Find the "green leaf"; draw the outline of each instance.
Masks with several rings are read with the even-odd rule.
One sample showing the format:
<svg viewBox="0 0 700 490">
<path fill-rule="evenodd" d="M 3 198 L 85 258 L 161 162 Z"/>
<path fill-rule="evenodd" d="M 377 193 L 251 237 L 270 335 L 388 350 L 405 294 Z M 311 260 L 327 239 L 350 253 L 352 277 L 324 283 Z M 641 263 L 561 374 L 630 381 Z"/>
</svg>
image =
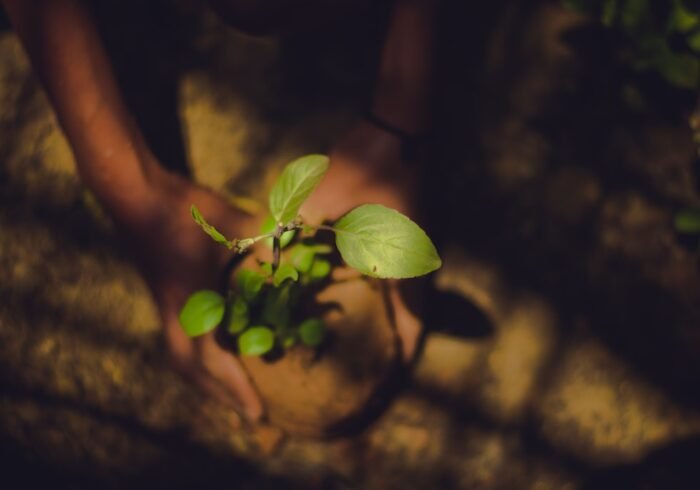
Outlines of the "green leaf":
<svg viewBox="0 0 700 490">
<path fill-rule="evenodd" d="M 682 233 L 693 234 L 700 234 L 700 210 L 686 210 L 676 214 L 674 223 L 676 230 Z"/>
<path fill-rule="evenodd" d="M 320 255 L 325 255 L 329 254 L 333 252 L 333 248 L 331 245 L 325 244 L 315 244 L 310 246 L 313 250 L 315 254 Z"/>
<path fill-rule="evenodd" d="M 658 59 L 656 63 L 659 71 L 664 78 L 670 83 L 680 88 L 693 89 L 697 89 L 700 84 L 700 60 L 694 55 L 675 53 L 669 50 L 668 55 Z"/>
<path fill-rule="evenodd" d="M 208 290 L 200 290 L 191 295 L 186 302 L 180 313 L 179 317 L 180 323 L 188 336 L 193 337 L 199 336 L 207 333 L 213 330 L 222 321 L 225 309 L 225 305 L 223 297 L 214 291 Z"/>
<path fill-rule="evenodd" d="M 309 272 L 309 276 L 312 280 L 317 281 L 323 279 L 328 276 L 331 270 L 331 265 L 329 261 L 324 259 L 317 258 L 314 262 Z"/>
<path fill-rule="evenodd" d="M 294 281 L 297 281 L 299 277 L 298 271 L 289 263 L 282 263 L 277 269 L 274 273 L 273 279 L 273 283 L 275 287 L 279 287 L 284 281 L 290 279 Z"/>
<path fill-rule="evenodd" d="M 669 22 L 671 29 L 677 30 L 679 32 L 686 33 L 697 27 L 700 20 L 699 16 L 686 8 L 680 0 L 675 0 L 673 10 Z"/>
<path fill-rule="evenodd" d="M 308 273 L 310 271 L 313 264 L 316 253 L 313 246 L 310 246 L 300 243 L 293 246 L 290 250 L 289 254 L 289 259 L 292 265 L 300 272 L 304 274 Z"/>
<path fill-rule="evenodd" d="M 256 299 L 262 288 L 265 282 L 266 278 L 264 275 L 256 271 L 248 269 L 241 269 L 236 274 L 236 282 L 238 291 L 240 292 L 247 301 L 252 301 Z"/>
<path fill-rule="evenodd" d="M 207 222 L 201 214 L 197 207 L 193 204 L 190 209 L 192 217 L 197 224 L 201 227 L 204 232 L 208 235 L 215 241 L 224 245 L 229 249 L 233 248 L 234 244 L 233 242 L 229 240 L 215 228 Z"/>
<path fill-rule="evenodd" d="M 282 340 L 282 345 L 284 349 L 288 349 L 292 347 L 296 344 L 296 339 L 297 338 L 292 335 L 286 335 Z"/>
<path fill-rule="evenodd" d="M 271 215 L 269 215 L 262 224 L 260 228 L 260 233 L 263 234 L 271 233 L 275 231 L 277 224 L 274 217 Z M 283 233 L 280 238 L 280 244 L 281 248 L 285 248 L 293 239 L 296 233 L 296 230 L 290 230 Z M 270 237 L 263 240 L 263 241 L 269 248 L 273 248 L 273 239 L 274 238 Z"/>
<path fill-rule="evenodd" d="M 441 267 L 441 260 L 432 242 L 421 228 L 407 217 L 395 210 L 376 204 L 366 204 L 352 210 L 335 223 L 336 243 L 341 255 L 347 264 L 364 274 L 380 278 L 411 278 L 429 273 Z"/>
<path fill-rule="evenodd" d="M 265 301 L 261 313 L 262 321 L 278 328 L 285 329 L 289 323 L 290 311 L 293 306 L 292 296 L 290 290 L 289 283 L 279 288 L 270 288 L 265 296 Z"/>
<path fill-rule="evenodd" d="M 260 262 L 260 267 L 263 273 L 266 277 L 270 277 L 273 275 L 272 264 L 268 262 Z"/>
<path fill-rule="evenodd" d="M 315 347 L 321 344 L 325 336 L 326 329 L 324 324 L 319 318 L 311 318 L 304 321 L 299 327 L 299 335 L 302 342 L 306 345 Z"/>
<path fill-rule="evenodd" d="M 249 328 L 239 336 L 238 341 L 239 352 L 243 355 L 252 356 L 256 356 L 263 355 L 271 350 L 274 345 L 274 333 L 268 328 L 264 326 L 255 326 Z"/>
<path fill-rule="evenodd" d="M 687 42 L 690 48 L 696 53 L 700 53 L 700 31 L 696 31 L 688 36 L 687 38 Z"/>
<path fill-rule="evenodd" d="M 323 255 L 330 254 L 333 250 L 332 246 L 325 244 L 316 244 L 296 243 L 289 251 L 289 260 L 300 273 L 304 274 L 308 274 L 311 270 L 317 255 Z"/>
<path fill-rule="evenodd" d="M 285 225 L 296 217 L 303 203 L 309 196 L 320 181 L 328 168 L 328 157 L 321 155 L 309 155 L 300 158 L 287 165 L 272 190 L 269 197 L 269 208 L 274 218 L 278 224 Z"/>
<path fill-rule="evenodd" d="M 237 296 L 232 302 L 229 320 L 227 328 L 228 332 L 232 334 L 237 334 L 243 331 L 248 326 L 249 320 L 249 309 L 248 304 L 242 296 Z"/>
</svg>

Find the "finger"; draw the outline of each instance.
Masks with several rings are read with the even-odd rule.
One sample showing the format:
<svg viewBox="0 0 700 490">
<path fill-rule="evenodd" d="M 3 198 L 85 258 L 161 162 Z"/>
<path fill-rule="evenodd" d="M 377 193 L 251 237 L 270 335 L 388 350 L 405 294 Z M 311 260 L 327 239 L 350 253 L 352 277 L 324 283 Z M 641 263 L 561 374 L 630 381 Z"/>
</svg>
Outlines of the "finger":
<svg viewBox="0 0 700 490">
<path fill-rule="evenodd" d="M 217 344 L 213 334 L 208 334 L 197 339 L 195 344 L 201 364 L 205 369 L 225 390 L 233 395 L 242 407 L 242 411 L 249 421 L 254 422 L 260 420 L 264 413 L 263 404 L 249 377 L 240 363 L 231 353 L 224 350 Z"/>
<path fill-rule="evenodd" d="M 171 317 L 164 324 L 164 331 L 167 349 L 170 363 L 174 370 L 187 380 L 202 390 L 205 394 L 210 396 L 219 402 L 233 409 L 239 413 L 243 410 L 240 403 L 205 371 L 199 362 L 199 358 L 196 354 L 192 340 L 185 334 L 176 318 Z"/>
<path fill-rule="evenodd" d="M 389 299 L 392 305 L 394 318 L 397 334 L 399 338 L 404 362 L 408 364 L 413 360 L 417 352 L 418 346 L 422 331 L 423 326 L 420 320 L 408 307 L 402 295 L 396 282 L 392 281 L 389 285 L 388 289 Z"/>
</svg>

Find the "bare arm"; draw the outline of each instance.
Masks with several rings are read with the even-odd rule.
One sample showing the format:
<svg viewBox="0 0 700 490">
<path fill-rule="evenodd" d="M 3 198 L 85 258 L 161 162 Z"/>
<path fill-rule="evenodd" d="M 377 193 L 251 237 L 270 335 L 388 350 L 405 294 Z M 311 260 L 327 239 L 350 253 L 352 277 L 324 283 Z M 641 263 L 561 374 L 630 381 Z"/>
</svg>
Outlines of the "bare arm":
<svg viewBox="0 0 700 490">
<path fill-rule="evenodd" d="M 428 124 L 434 67 L 435 31 L 437 8 L 441 0 L 396 0 L 389 24 L 381 58 L 379 72 L 372 105 L 374 114 L 392 125 L 411 134 L 423 132 Z"/>
<path fill-rule="evenodd" d="M 223 248 L 216 245 L 199 231 L 189 215 L 189 206 L 195 202 L 217 226 L 231 236 L 240 236 L 243 218 L 241 213 L 230 208 L 223 199 L 202 188 L 163 170 L 149 150 L 137 125 L 127 110 L 102 43 L 89 13 L 79 0 L 1 0 L 50 98 L 61 126 L 71 145 L 80 175 L 118 224 L 133 247 L 133 252 L 150 287 L 162 318 L 165 339 L 176 368 L 218 399 L 231 404 L 253 420 L 261 418 L 263 411 L 261 401 L 235 357 L 220 348 L 211 334 L 192 340 L 186 337 L 178 322 L 178 313 L 188 295 L 198 288 L 216 288 L 220 280 L 219 274 L 226 259 Z"/>
<path fill-rule="evenodd" d="M 153 198 L 148 178 L 157 168 L 138 128 L 125 106 L 103 46 L 89 13 L 79 0 L 2 0 L 10 18 L 51 100 L 60 123 L 71 145 L 81 177 L 118 221 L 132 223 L 141 219 L 139 209 L 144 209 Z"/>
</svg>

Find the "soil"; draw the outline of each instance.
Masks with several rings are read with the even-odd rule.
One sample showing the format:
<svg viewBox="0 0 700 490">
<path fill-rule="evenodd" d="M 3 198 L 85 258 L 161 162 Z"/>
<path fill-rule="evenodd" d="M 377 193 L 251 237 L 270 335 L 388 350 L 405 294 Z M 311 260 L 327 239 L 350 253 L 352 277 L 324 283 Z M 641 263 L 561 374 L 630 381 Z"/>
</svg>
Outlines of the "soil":
<svg viewBox="0 0 700 490">
<path fill-rule="evenodd" d="M 425 322 L 429 330 L 412 381 L 373 424 L 350 437 L 321 441 L 290 437 L 271 454 L 261 437 L 244 429 L 235 415 L 203 397 L 168 370 L 156 313 L 146 288 L 109 222 L 77 178 L 69 149 L 17 40 L 8 29 L 0 33 L 0 445 L 2 488 L 214 488 L 578 490 L 577 489 L 700 489 L 697 459 L 700 448 L 700 286 L 698 242 L 673 232 L 673 214 L 682 207 L 700 207 L 694 148 L 686 118 L 697 94 L 677 93 L 645 75 L 646 109 L 627 108 L 619 94 L 631 77 L 610 55 L 611 36 L 551 1 L 446 2 L 440 29 L 439 75 L 426 205 L 445 265 L 434 281 L 442 296 L 431 297 Z M 284 163 L 301 154 L 322 151 L 361 113 L 370 89 L 378 35 L 355 18 L 280 40 L 249 38 L 228 29 L 192 1 L 93 1 L 131 106 L 160 160 L 253 207 Z"/>
<path fill-rule="evenodd" d="M 360 279 L 328 285 L 318 296 L 319 303 L 336 305 L 323 317 L 328 329 L 329 343 L 318 350 L 298 346 L 288 351 L 280 358 L 272 362 L 256 357 L 242 357 L 243 362 L 265 402 L 270 422 L 290 434 L 311 437 L 322 437 L 342 434 L 352 429 L 356 431 L 378 415 L 378 404 L 393 393 L 389 386 L 400 382 L 400 358 L 395 331 L 379 285 Z"/>
</svg>

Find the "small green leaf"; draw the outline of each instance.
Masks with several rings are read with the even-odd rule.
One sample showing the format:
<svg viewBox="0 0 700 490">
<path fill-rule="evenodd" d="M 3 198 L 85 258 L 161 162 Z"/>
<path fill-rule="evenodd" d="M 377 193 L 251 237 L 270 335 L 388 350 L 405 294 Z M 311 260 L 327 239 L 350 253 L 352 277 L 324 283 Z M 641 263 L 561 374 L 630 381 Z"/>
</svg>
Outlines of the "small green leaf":
<svg viewBox="0 0 700 490">
<path fill-rule="evenodd" d="M 321 180 L 328 168 L 328 157 L 321 155 L 309 155 L 300 158 L 287 165 L 272 190 L 269 197 L 269 208 L 277 224 L 285 225 L 297 216 L 300 208 Z"/>
<path fill-rule="evenodd" d="M 314 252 L 318 255 L 325 255 L 329 254 L 333 252 L 333 248 L 331 245 L 325 244 L 315 244 L 311 246 Z"/>
<path fill-rule="evenodd" d="M 272 264 L 268 262 L 260 262 L 260 267 L 263 273 L 266 277 L 270 277 L 273 275 Z"/>
<path fill-rule="evenodd" d="M 201 214 L 197 207 L 193 204 L 190 209 L 192 217 L 197 224 L 201 227 L 204 232 L 208 235 L 215 241 L 224 245 L 229 249 L 233 248 L 234 244 L 233 242 L 229 240 L 215 228 L 207 222 Z"/>
<path fill-rule="evenodd" d="M 313 246 L 309 246 L 300 242 L 292 247 L 289 252 L 289 259 L 292 265 L 300 272 L 304 274 L 308 273 L 310 271 L 314 261 L 315 255 L 315 251 Z"/>
<path fill-rule="evenodd" d="M 669 22 L 671 28 L 683 33 L 687 33 L 697 27 L 700 20 L 699 16 L 685 7 L 682 2 L 676 0 Z"/>
<path fill-rule="evenodd" d="M 296 344 L 296 338 L 292 335 L 288 335 L 284 337 L 282 341 L 282 345 L 284 349 L 288 349 L 292 347 Z"/>
<path fill-rule="evenodd" d="M 697 89 L 700 84 L 700 61 L 696 56 L 687 54 L 675 53 L 668 48 L 667 52 L 663 56 L 659 56 L 654 62 L 661 75 L 670 83 L 680 88 L 693 89 Z"/>
<path fill-rule="evenodd" d="M 696 53 L 700 53 L 700 31 L 698 31 L 691 33 L 687 38 L 687 42 L 689 47 Z"/>
<path fill-rule="evenodd" d="M 329 261 L 324 259 L 317 258 L 314 262 L 309 272 L 309 276 L 312 280 L 316 281 L 321 280 L 328 276 L 331 270 L 331 265 Z"/>
<path fill-rule="evenodd" d="M 693 234 L 700 234 L 700 210 L 686 210 L 676 214 L 674 223 L 676 230 L 682 233 Z"/>
<path fill-rule="evenodd" d="M 265 301 L 261 313 L 262 321 L 272 325 L 279 329 L 286 329 L 289 322 L 290 310 L 293 306 L 293 302 L 291 296 L 289 283 L 279 288 L 270 288 L 265 296 Z"/>
<path fill-rule="evenodd" d="M 180 313 L 179 317 L 180 323 L 188 336 L 193 337 L 199 336 L 207 333 L 213 330 L 222 321 L 225 309 L 225 305 L 223 297 L 214 291 L 208 290 L 200 290 L 191 295 L 186 302 Z"/>
<path fill-rule="evenodd" d="M 275 231 L 277 224 L 273 216 L 269 215 L 262 224 L 260 228 L 260 233 L 263 234 L 271 233 Z M 285 248 L 293 239 L 296 233 L 296 230 L 290 230 L 283 233 L 280 238 L 280 244 L 281 248 Z M 263 241 L 269 248 L 273 248 L 273 239 L 274 238 L 270 237 L 263 240 Z"/>
<path fill-rule="evenodd" d="M 241 269 L 236 274 L 236 283 L 239 291 L 248 302 L 253 301 L 259 294 L 265 282 L 266 278 L 262 273 L 248 269 Z"/>
<path fill-rule="evenodd" d="M 274 333 L 268 328 L 264 326 L 255 326 L 249 328 L 239 336 L 238 341 L 239 352 L 243 355 L 252 356 L 256 356 L 263 355 L 271 350 L 274 345 Z"/>
<path fill-rule="evenodd" d="M 336 243 L 341 255 L 347 264 L 364 274 L 380 278 L 411 278 L 429 273 L 441 267 L 441 260 L 432 242 L 421 228 L 407 217 L 392 209 L 376 204 L 361 205 L 352 210 L 335 223 Z"/>
<path fill-rule="evenodd" d="M 290 279 L 294 281 L 297 281 L 299 277 L 298 271 L 289 263 L 282 263 L 274 273 L 273 279 L 273 283 L 275 287 L 279 287 L 284 281 Z"/>
<path fill-rule="evenodd" d="M 304 321 L 299 327 L 299 335 L 302 342 L 306 345 L 314 347 L 320 345 L 324 338 L 326 329 L 324 324 L 319 318 L 311 318 Z"/>
<path fill-rule="evenodd" d="M 229 320 L 227 328 L 228 332 L 232 334 L 237 334 L 243 331 L 248 326 L 249 320 L 249 309 L 248 304 L 242 296 L 237 296 L 232 302 Z"/>
</svg>

